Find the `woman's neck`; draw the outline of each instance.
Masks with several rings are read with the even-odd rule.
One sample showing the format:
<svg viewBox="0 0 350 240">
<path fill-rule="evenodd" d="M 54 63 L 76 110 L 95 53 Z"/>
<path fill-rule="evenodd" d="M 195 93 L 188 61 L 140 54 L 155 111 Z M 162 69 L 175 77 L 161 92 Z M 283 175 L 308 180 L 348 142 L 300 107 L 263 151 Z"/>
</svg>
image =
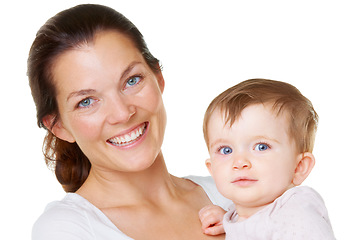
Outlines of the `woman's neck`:
<svg viewBox="0 0 350 240">
<path fill-rule="evenodd" d="M 97 207 L 102 208 L 131 205 L 138 205 L 145 202 L 154 203 L 158 203 L 166 201 L 180 193 L 177 187 L 177 179 L 169 174 L 167 169 L 161 151 L 152 166 L 145 170 L 140 172 L 121 172 L 103 171 L 92 166 L 90 173 L 86 181 L 80 189 L 76 193 L 85 198 Z"/>
</svg>

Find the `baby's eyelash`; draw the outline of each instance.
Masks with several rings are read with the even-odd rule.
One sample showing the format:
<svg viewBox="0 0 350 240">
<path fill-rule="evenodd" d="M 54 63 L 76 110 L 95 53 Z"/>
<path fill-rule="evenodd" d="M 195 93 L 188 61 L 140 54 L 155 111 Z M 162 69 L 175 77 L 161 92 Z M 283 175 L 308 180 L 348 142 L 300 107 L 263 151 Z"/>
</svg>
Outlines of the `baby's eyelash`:
<svg viewBox="0 0 350 240">
<path fill-rule="evenodd" d="M 227 155 L 227 154 L 231 154 L 233 150 L 232 149 L 230 146 L 224 145 L 222 146 L 221 146 L 217 149 L 217 153 Z"/>
<path fill-rule="evenodd" d="M 220 145 L 222 146 L 217 147 L 216 152 L 218 152 L 223 148 L 227 146 L 223 145 Z"/>
<path fill-rule="evenodd" d="M 271 149 L 271 145 L 265 142 L 259 142 L 254 145 L 254 150 L 263 151 L 267 151 L 265 150 Z"/>
<path fill-rule="evenodd" d="M 260 144 L 264 144 L 268 146 L 268 147 L 272 147 L 271 146 L 269 143 L 262 141 L 260 143 L 259 141 L 256 145 Z"/>
</svg>

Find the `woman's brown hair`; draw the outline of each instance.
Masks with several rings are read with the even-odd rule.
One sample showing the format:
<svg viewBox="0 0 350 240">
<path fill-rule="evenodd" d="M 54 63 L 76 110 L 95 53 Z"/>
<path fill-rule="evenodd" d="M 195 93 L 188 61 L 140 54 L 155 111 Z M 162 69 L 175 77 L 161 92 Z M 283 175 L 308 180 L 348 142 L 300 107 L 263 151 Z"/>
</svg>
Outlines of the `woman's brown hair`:
<svg viewBox="0 0 350 240">
<path fill-rule="evenodd" d="M 110 30 L 119 32 L 128 37 L 142 54 L 149 67 L 155 72 L 160 71 L 159 61 L 150 52 L 146 44 L 142 35 L 133 23 L 120 13 L 111 8 L 105 6 L 92 4 L 82 4 L 63 11 L 48 20 L 39 30 L 29 52 L 28 65 L 28 73 L 29 82 L 33 98 L 36 106 L 38 126 L 47 129 L 47 134 L 44 140 L 43 149 L 45 159 L 47 166 L 54 170 L 57 178 L 66 192 L 74 192 L 79 189 L 86 179 L 91 168 L 91 164 L 76 143 L 70 143 L 62 140 L 53 135 L 50 131 L 43 123 L 44 117 L 49 115 L 54 116 L 53 127 L 59 117 L 59 113 L 56 98 L 56 89 L 53 81 L 52 70 L 54 62 L 60 55 L 69 50 L 77 48 L 83 44 L 89 43 L 93 41 L 94 37 L 98 32 Z"/>
</svg>

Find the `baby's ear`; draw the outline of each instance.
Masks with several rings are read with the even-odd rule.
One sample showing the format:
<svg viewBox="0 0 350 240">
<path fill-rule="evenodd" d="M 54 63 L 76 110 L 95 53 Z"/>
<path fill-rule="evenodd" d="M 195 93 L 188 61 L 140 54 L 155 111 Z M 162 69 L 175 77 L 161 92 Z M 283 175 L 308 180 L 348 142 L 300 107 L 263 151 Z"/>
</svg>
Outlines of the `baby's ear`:
<svg viewBox="0 0 350 240">
<path fill-rule="evenodd" d="M 300 185 L 307 177 L 309 175 L 313 168 L 315 164 L 315 159 L 313 154 L 309 152 L 305 152 L 298 155 L 297 160 L 297 165 L 295 171 L 295 175 L 293 179 L 293 184 L 296 186 Z"/>
<path fill-rule="evenodd" d="M 47 129 L 53 133 L 56 137 L 68 142 L 72 143 L 76 142 L 74 138 L 70 133 L 63 125 L 61 121 L 61 120 L 58 119 L 54 124 L 54 121 L 55 117 L 51 115 L 48 115 L 43 118 L 43 123 Z"/>
<path fill-rule="evenodd" d="M 212 176 L 211 165 L 211 159 L 209 158 L 210 159 L 206 159 L 205 163 L 207 168 Z"/>
</svg>

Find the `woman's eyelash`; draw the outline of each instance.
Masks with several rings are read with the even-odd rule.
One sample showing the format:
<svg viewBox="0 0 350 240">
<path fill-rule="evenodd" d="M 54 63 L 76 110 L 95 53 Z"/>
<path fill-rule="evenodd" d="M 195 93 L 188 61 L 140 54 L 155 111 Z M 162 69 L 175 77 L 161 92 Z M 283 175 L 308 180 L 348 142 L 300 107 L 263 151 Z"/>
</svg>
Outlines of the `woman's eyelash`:
<svg viewBox="0 0 350 240">
<path fill-rule="evenodd" d="M 76 106 L 76 109 L 83 108 L 88 108 L 92 105 L 93 105 L 96 100 L 91 97 L 86 97 L 88 98 L 85 98 L 78 102 Z"/>
<path fill-rule="evenodd" d="M 126 81 L 124 89 L 128 87 L 131 87 L 139 84 L 143 79 L 144 78 L 142 74 L 137 74 L 135 75 L 134 75 L 128 78 Z"/>
</svg>

